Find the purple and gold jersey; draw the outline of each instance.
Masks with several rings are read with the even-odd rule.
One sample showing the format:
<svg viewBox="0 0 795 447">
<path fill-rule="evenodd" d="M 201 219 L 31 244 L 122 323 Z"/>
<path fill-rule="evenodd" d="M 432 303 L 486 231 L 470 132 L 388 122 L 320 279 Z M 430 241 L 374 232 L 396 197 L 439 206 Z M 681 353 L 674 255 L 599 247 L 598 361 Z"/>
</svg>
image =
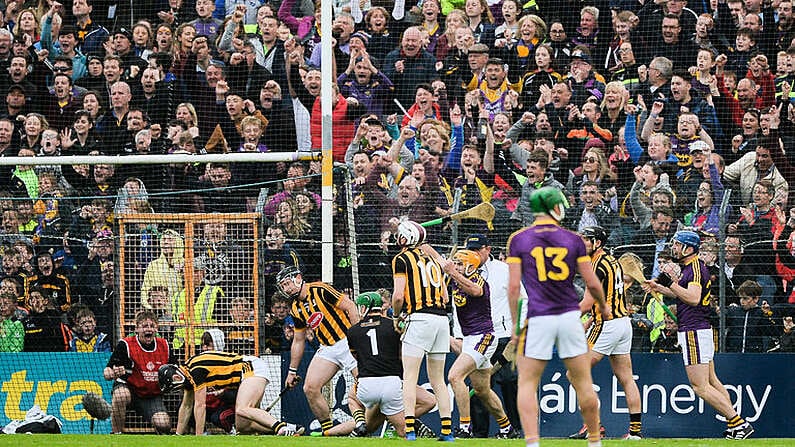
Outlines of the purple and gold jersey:
<svg viewBox="0 0 795 447">
<path fill-rule="evenodd" d="M 467 336 L 490 333 L 494 331 L 491 315 L 490 290 L 488 284 L 479 272 L 474 272 L 468 279 L 483 288 L 483 295 L 479 297 L 471 297 L 462 290 L 454 283 L 452 291 L 452 299 L 453 303 L 456 307 L 456 313 L 463 335 Z"/>
<path fill-rule="evenodd" d="M 586 252 L 584 243 L 579 235 L 554 224 L 536 224 L 511 234 L 508 243 L 508 263 L 520 263 L 522 271 L 522 281 L 528 295 L 528 318 L 547 315 L 558 315 L 579 309 L 579 298 L 574 288 L 573 283 L 579 261 L 591 261 Z"/>
<path fill-rule="evenodd" d="M 678 331 L 681 332 L 712 328 L 709 321 L 711 297 L 710 291 L 711 285 L 711 279 L 707 265 L 696 256 L 682 267 L 681 272 L 681 277 L 678 283 L 680 286 L 686 289 L 690 283 L 695 283 L 701 286 L 701 298 L 698 304 L 694 306 L 686 303 L 677 298 L 677 307 Z"/>
</svg>

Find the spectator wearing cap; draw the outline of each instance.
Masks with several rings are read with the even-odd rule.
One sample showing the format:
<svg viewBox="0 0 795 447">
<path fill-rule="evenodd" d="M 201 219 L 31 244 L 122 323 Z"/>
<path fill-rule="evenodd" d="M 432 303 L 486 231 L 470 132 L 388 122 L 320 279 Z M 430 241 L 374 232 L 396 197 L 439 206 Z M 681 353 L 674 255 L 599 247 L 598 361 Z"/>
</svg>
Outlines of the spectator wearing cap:
<svg viewBox="0 0 795 447">
<path fill-rule="evenodd" d="M 570 69 L 568 75 L 564 80 L 570 87 L 572 91 L 572 97 L 571 102 L 580 108 L 591 98 L 595 98 L 597 103 L 601 102 L 604 96 L 605 86 L 605 81 L 603 76 L 593 71 L 591 54 L 587 47 L 578 44 L 571 53 Z"/>
<path fill-rule="evenodd" d="M 709 175 L 704 175 L 705 169 L 709 170 L 709 163 L 711 159 L 712 148 L 705 141 L 698 139 L 689 142 L 687 147 L 690 166 L 680 171 L 677 180 L 677 200 L 681 209 L 687 212 L 694 210 L 694 203 L 697 198 L 697 192 L 702 181 L 711 179 Z"/>
<path fill-rule="evenodd" d="M 466 53 L 467 69 L 462 71 L 460 75 L 463 85 L 466 91 L 471 91 L 478 88 L 486 75 L 485 71 L 486 65 L 489 60 L 489 47 L 484 44 L 476 43 L 470 47 Z"/>
<path fill-rule="evenodd" d="M 91 90 L 101 92 L 105 87 L 105 79 L 103 71 L 103 60 L 100 56 L 94 55 L 89 55 L 87 58 L 87 70 L 85 75 L 75 84 L 89 91 Z"/>
<path fill-rule="evenodd" d="M 55 308 L 62 312 L 67 312 L 72 305 L 72 297 L 70 281 L 65 275 L 56 272 L 54 265 L 52 251 L 42 250 L 36 258 L 36 274 L 30 276 L 25 279 L 25 295 L 27 299 L 30 295 L 30 291 L 36 288 L 41 288 L 47 290 Z"/>
<path fill-rule="evenodd" d="M 401 46 L 388 54 L 382 66 L 384 74 L 395 84 L 395 98 L 404 105 L 413 103 L 416 86 L 422 83 L 431 83 L 436 76 L 435 57 L 422 48 L 422 37 L 420 29 L 416 27 L 410 27 L 404 32 L 401 42 Z"/>
<path fill-rule="evenodd" d="M 86 75 L 87 65 L 87 60 L 85 55 L 77 49 L 78 42 L 77 31 L 72 25 L 66 24 L 59 29 L 57 37 L 57 42 L 53 42 L 52 27 L 52 21 L 56 6 L 53 2 L 53 6 L 48 10 L 43 19 L 42 28 L 42 37 L 41 42 L 42 48 L 48 51 L 48 59 L 53 63 L 56 57 L 62 55 L 71 59 L 72 63 L 72 80 L 75 81 Z"/>
<path fill-rule="evenodd" d="M 2 116 L 10 120 L 15 128 L 17 126 L 16 121 L 18 116 L 23 116 L 26 111 L 26 92 L 24 86 L 21 84 L 11 84 L 8 89 L 5 99 L 5 110 L 3 110 Z"/>
<path fill-rule="evenodd" d="M 121 61 L 121 69 L 128 79 L 135 78 L 148 66 L 148 62 L 138 57 L 133 49 L 133 42 L 132 31 L 126 28 L 122 27 L 113 34 L 111 43 L 105 45 L 106 55 L 114 55 L 119 57 Z"/>
</svg>

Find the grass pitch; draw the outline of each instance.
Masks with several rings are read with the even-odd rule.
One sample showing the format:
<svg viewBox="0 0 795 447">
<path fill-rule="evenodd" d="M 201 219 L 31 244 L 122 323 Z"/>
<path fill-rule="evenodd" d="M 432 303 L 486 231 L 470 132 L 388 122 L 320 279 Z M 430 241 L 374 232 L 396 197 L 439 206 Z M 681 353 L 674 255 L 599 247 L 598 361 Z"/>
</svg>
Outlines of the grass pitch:
<svg viewBox="0 0 795 447">
<path fill-rule="evenodd" d="M 266 446 L 291 447 L 368 447 L 380 444 L 383 447 L 400 447 L 443 446 L 438 441 L 421 439 L 410 444 L 400 439 L 369 438 L 365 439 L 349 438 L 330 438 L 296 437 L 290 438 L 267 436 L 225 436 L 221 435 L 202 437 L 186 436 L 124 435 L 2 435 L 0 439 L 0 446 L 27 447 L 82 447 L 107 446 L 142 447 L 154 446 L 159 447 L 233 447 L 249 445 L 260 447 Z M 603 439 L 603 446 L 647 447 L 652 446 L 677 447 L 714 447 L 730 445 L 745 447 L 790 447 L 795 445 L 795 439 L 749 439 L 741 441 L 731 441 L 723 439 L 682 439 L 662 438 L 637 441 L 626 441 L 618 439 Z M 520 447 L 525 445 L 521 440 L 473 439 L 471 440 L 457 440 L 455 444 L 473 447 Z M 587 443 L 583 440 L 542 439 L 541 447 L 585 447 Z"/>
</svg>

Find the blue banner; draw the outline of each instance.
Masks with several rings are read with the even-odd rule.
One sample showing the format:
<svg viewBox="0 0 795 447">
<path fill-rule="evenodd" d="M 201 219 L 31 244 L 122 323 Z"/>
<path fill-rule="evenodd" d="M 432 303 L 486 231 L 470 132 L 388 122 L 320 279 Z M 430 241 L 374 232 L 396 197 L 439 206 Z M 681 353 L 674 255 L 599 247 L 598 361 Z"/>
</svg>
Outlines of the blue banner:
<svg viewBox="0 0 795 447">
<path fill-rule="evenodd" d="M 677 354 L 632 354 L 633 369 L 641 396 L 643 432 L 645 436 L 655 438 L 673 437 L 696 438 L 709 438 L 720 437 L 726 428 L 725 421 L 704 401 L 696 396 L 689 384 L 681 356 Z M 789 417 L 793 387 L 790 371 L 795 355 L 789 354 L 717 354 L 715 360 L 717 375 L 727 389 L 735 409 L 755 427 L 754 437 L 770 438 L 795 437 L 795 433 Z M 565 377 L 565 367 L 556 359 L 548 364 L 539 389 L 542 437 L 560 437 L 570 435 L 583 424 L 577 409 L 575 393 Z M 608 359 L 604 359 L 593 370 L 594 383 L 597 387 L 601 405 L 601 417 L 608 437 L 619 437 L 628 432 L 629 417 L 623 392 L 611 371 Z"/>
<path fill-rule="evenodd" d="M 39 405 L 44 412 L 60 419 L 63 423 L 62 433 L 89 433 L 90 416 L 83 410 L 82 397 L 88 392 L 93 392 L 110 401 L 112 383 L 103 379 L 102 372 L 110 357 L 110 353 L 0 353 L 0 423 L 1 427 L 13 420 L 24 420 L 26 412 L 34 405 Z M 95 433 L 110 433 L 110 421 L 97 421 Z"/>
<path fill-rule="evenodd" d="M 720 438 L 726 427 L 725 422 L 708 404 L 696 396 L 688 382 L 680 354 L 632 354 L 633 368 L 641 395 L 643 432 L 645 436 L 656 438 L 676 437 L 691 438 Z M 755 437 L 795 437 L 795 430 L 790 422 L 790 403 L 793 387 L 789 371 L 795 359 L 794 354 L 718 354 L 715 361 L 717 373 L 726 388 L 735 407 L 756 429 Z M 582 419 L 577 409 L 576 394 L 566 378 L 563 363 L 555 357 L 547 366 L 539 390 L 541 436 L 546 437 L 565 437 L 582 427 Z M 629 416 L 623 391 L 611 371 L 608 359 L 604 359 L 593 370 L 594 383 L 597 388 L 601 404 L 601 419 L 608 437 L 619 437 L 628 432 Z M 287 419 L 307 424 L 314 418 L 307 410 L 306 400 L 301 393 L 288 393 L 283 411 Z M 424 422 L 438 433 L 440 427 L 438 415 L 435 411 L 421 418 Z M 429 390 L 424 364 L 420 373 L 420 383 Z M 337 387 L 337 401 L 343 400 L 344 388 Z M 450 354 L 446 363 L 448 370 L 452 365 L 456 356 Z M 497 428 L 493 418 L 490 433 L 496 433 Z M 453 420 L 457 425 L 457 413 L 454 409 Z M 302 370 L 309 361 L 305 355 Z"/>
<path fill-rule="evenodd" d="M 63 421 L 63 433 L 89 433 L 89 418 L 82 406 L 82 396 L 89 391 L 99 394 L 109 401 L 112 383 L 104 380 L 102 371 L 109 358 L 109 353 L 0 353 L 0 427 L 15 419 L 24 419 L 26 411 L 34 405 Z M 642 399 L 643 431 L 646 436 L 656 438 L 674 437 L 709 438 L 720 437 L 726 424 L 708 404 L 697 397 L 688 383 L 680 354 L 633 354 L 633 365 Z M 790 397 L 794 388 L 789 372 L 795 359 L 795 354 L 718 354 L 716 358 L 716 369 L 736 408 L 756 429 L 755 437 L 795 437 L 795 429 L 790 422 Z M 539 393 L 541 415 L 541 434 L 545 437 L 563 437 L 577 430 L 583 424 L 576 405 L 576 396 L 567 380 L 562 362 L 554 358 L 547 366 Z M 609 363 L 606 358 L 594 368 L 593 374 L 601 404 L 601 416 L 609 437 L 618 437 L 627 432 L 629 418 L 623 392 L 610 371 Z M 286 394 L 282 402 L 282 414 L 285 419 L 307 424 L 314 418 L 309 410 L 303 393 L 299 389 Z M 438 414 L 434 412 L 424 417 L 424 421 L 438 432 L 439 424 Z M 95 428 L 96 433 L 110 433 L 110 421 L 100 421 Z M 339 402 L 343 400 L 345 386 L 339 383 L 335 393 Z M 300 369 L 303 374 L 311 356 L 305 355 Z M 446 365 L 451 366 L 455 358 L 451 354 Z M 427 382 L 423 367 L 421 383 Z M 457 423 L 457 413 L 452 416 Z M 290 358 L 286 352 L 282 358 Z"/>
</svg>

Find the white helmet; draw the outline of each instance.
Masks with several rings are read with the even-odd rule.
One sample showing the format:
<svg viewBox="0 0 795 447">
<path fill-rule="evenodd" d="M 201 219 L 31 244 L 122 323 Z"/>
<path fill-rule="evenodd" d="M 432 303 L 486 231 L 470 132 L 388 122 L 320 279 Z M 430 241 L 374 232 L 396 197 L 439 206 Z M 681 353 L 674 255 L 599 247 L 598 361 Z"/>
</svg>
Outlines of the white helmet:
<svg viewBox="0 0 795 447">
<path fill-rule="evenodd" d="M 425 242 L 426 234 L 425 228 L 416 222 L 409 220 L 404 220 L 398 225 L 397 234 L 397 245 L 404 247 L 408 247 L 413 248 Z"/>
</svg>

